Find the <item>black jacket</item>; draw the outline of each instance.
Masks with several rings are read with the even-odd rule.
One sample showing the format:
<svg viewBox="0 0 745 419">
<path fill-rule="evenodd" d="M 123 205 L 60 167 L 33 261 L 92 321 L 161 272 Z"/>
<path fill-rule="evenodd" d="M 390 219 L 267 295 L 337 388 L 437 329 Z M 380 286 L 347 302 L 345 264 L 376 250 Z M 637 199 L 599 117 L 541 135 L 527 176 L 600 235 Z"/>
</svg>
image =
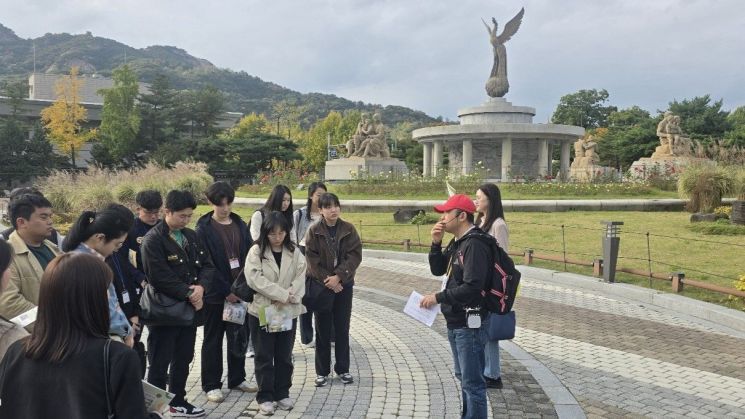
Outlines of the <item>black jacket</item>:
<svg viewBox="0 0 745 419">
<path fill-rule="evenodd" d="M 335 238 L 331 238 L 326 223 L 322 220 L 312 225 L 306 234 L 306 245 L 305 254 L 307 275 L 322 282 L 329 276 L 338 275 L 344 287 L 353 286 L 355 274 L 362 260 L 362 246 L 360 237 L 353 224 L 338 218 L 336 225 L 337 227 Z M 336 251 L 338 261 L 334 262 L 334 255 Z"/>
<path fill-rule="evenodd" d="M 230 294 L 233 281 L 228 258 L 225 249 L 224 244 L 219 234 L 211 225 L 214 220 L 212 219 L 213 211 L 211 211 L 199 218 L 196 225 L 196 234 L 207 249 L 210 254 L 216 270 L 211 289 L 205 294 L 204 301 L 209 304 L 222 304 L 226 296 Z M 230 213 L 231 220 L 239 227 L 240 232 L 239 260 L 241 269 L 241 273 L 237 280 L 241 280 L 245 281 L 243 270 L 248 252 L 253 242 L 247 225 L 238 214 Z"/>
<path fill-rule="evenodd" d="M 105 390 L 103 347 L 106 339 L 90 337 L 81 353 L 71 356 L 59 363 L 36 361 L 26 358 L 24 354 L 25 339 L 15 342 L 9 349 L 0 366 L 0 418 L 63 418 L 76 419 L 105 418 L 107 412 Z M 109 387 L 112 406 L 117 418 L 146 418 L 144 395 L 140 374 L 140 361 L 136 352 L 119 342 L 111 342 L 109 356 Z"/>
<path fill-rule="evenodd" d="M 141 251 L 141 243 L 148 231 L 153 227 L 143 222 L 136 216 L 133 225 L 129 232 L 125 241 L 119 251 L 122 255 L 126 255 L 126 260 L 128 264 L 137 270 L 137 282 L 140 283 L 147 280 L 146 276 L 144 273 Z M 136 267 L 129 262 L 129 250 L 135 251 Z"/>
<path fill-rule="evenodd" d="M 136 269 L 129 262 L 125 254 L 121 249 L 106 258 L 106 262 L 109 266 L 114 274 L 113 281 L 114 287 L 116 291 L 120 306 L 127 319 L 140 315 L 140 307 L 139 303 L 141 294 L 143 289 L 140 281 L 144 274 Z M 124 291 L 126 291 L 128 297 L 128 301 L 124 302 Z"/>
<path fill-rule="evenodd" d="M 170 229 L 165 221 L 161 221 L 145 235 L 141 245 L 144 271 L 148 278 L 149 282 L 157 291 L 179 300 L 187 300 L 191 284 L 204 286 L 205 294 L 210 292 L 214 276 L 216 271 L 209 254 L 193 230 L 186 228 L 181 230 L 187 242 L 185 249 L 178 245 L 174 239 L 170 237 Z"/>
<path fill-rule="evenodd" d="M 486 280 L 491 273 L 491 250 L 486 242 L 472 236 L 485 233 L 475 227 L 458 240 L 453 239 L 443 252 L 441 245 L 433 244 L 429 254 L 429 263 L 432 274 L 438 276 L 448 273 L 448 267 L 452 264 L 447 281 L 446 288 L 442 291 L 436 294 L 436 301 L 441 304 L 441 310 L 446 320 L 448 329 L 455 329 L 467 327 L 464 307 L 480 307 L 483 298 L 481 292 L 485 289 Z"/>
</svg>

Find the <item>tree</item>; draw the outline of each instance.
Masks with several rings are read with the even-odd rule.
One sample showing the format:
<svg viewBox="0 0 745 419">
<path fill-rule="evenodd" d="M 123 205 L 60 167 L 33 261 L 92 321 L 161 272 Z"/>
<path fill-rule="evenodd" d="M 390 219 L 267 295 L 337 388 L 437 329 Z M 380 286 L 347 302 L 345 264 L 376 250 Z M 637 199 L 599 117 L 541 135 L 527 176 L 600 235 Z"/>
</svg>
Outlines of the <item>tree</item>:
<svg viewBox="0 0 745 419">
<path fill-rule="evenodd" d="M 197 160 L 207 162 L 211 173 L 225 172 L 232 177 L 250 177 L 262 170 L 268 169 L 273 160 L 287 163 L 294 160 L 298 160 L 303 157 L 297 152 L 297 144 L 285 138 L 270 134 L 261 133 L 254 136 L 243 138 L 212 138 L 203 140 L 198 143 L 195 156 Z"/>
<path fill-rule="evenodd" d="M 177 101 L 178 93 L 170 86 L 170 82 L 167 76 L 163 74 L 158 74 L 150 85 L 149 92 L 142 92 L 138 97 L 138 106 L 141 119 L 138 142 L 143 145 L 145 150 L 152 151 L 162 144 L 174 140 L 178 137 L 178 133 L 184 131 L 187 124 L 184 106 L 180 106 Z"/>
<path fill-rule="evenodd" d="M 731 129 L 724 134 L 725 140 L 725 144 L 728 146 L 732 146 L 745 147 L 745 105 L 737 108 L 728 115 L 727 119 Z"/>
<path fill-rule="evenodd" d="M 551 122 L 557 124 L 561 124 L 581 126 L 587 129 L 597 128 L 602 126 L 606 126 L 609 114 L 617 110 L 616 106 L 604 106 L 609 97 L 607 90 L 603 89 L 601 90 L 593 89 L 591 90 L 580 90 L 575 93 L 562 96 L 552 117 Z"/>
<path fill-rule="evenodd" d="M 53 104 L 41 111 L 41 117 L 49 139 L 62 151 L 69 154 L 73 168 L 77 167 L 75 158 L 83 145 L 95 137 L 96 133 L 94 129 L 88 130 L 83 127 L 87 117 L 87 110 L 80 104 L 79 96 L 80 84 L 77 67 L 72 67 L 69 75 L 59 80 L 55 87 L 57 99 Z"/>
<path fill-rule="evenodd" d="M 27 93 L 28 86 L 25 81 L 10 83 L 4 83 L 0 90 L 7 99 L 10 109 L 10 114 L 0 120 L 0 171 L 0 180 L 7 188 L 11 188 L 14 182 L 24 182 L 34 177 L 46 175 L 49 171 L 61 165 L 61 158 L 54 153 L 52 145 L 47 141 L 40 126 L 34 127 L 33 135 L 29 136 L 29 126 L 24 123 L 20 115 L 23 110 L 23 99 Z"/>
<path fill-rule="evenodd" d="M 693 139 L 702 140 L 707 143 L 715 139 L 723 138 L 725 132 L 731 128 L 727 112 L 721 109 L 723 102 L 721 99 L 711 104 L 710 94 L 699 97 L 695 97 L 691 100 L 686 99 L 680 102 L 673 100 L 669 105 L 669 111 L 676 115 L 680 116 L 681 120 L 680 126 L 684 134 Z"/>
<path fill-rule="evenodd" d="M 327 144 L 329 136 L 332 145 L 345 144 L 349 136 L 341 131 L 343 116 L 338 112 L 332 111 L 324 118 L 315 123 L 311 128 L 299 141 L 300 145 L 299 150 L 304 159 L 304 163 L 313 170 L 320 170 L 323 166 L 327 158 Z"/>
<path fill-rule="evenodd" d="M 633 107 L 611 113 L 608 118 L 608 129 L 600 128 L 594 134 L 599 145 L 598 150 L 601 165 L 611 166 L 621 170 L 629 167 L 633 161 L 645 156 L 649 156 L 660 142 L 656 134 L 656 126 L 660 119 L 651 118 L 650 113 L 634 105 Z"/>
<path fill-rule="evenodd" d="M 264 115 L 253 113 L 245 116 L 234 126 L 225 132 L 221 137 L 234 139 L 254 137 L 263 134 L 267 134 L 271 132 L 270 124 Z"/>
<path fill-rule="evenodd" d="M 198 134 L 208 137 L 214 136 L 217 132 L 216 126 L 219 118 L 224 110 L 225 103 L 225 99 L 222 93 L 213 86 L 207 86 L 196 92 L 191 92 L 185 96 L 189 101 L 189 114 L 193 127 L 191 135 Z"/>
<path fill-rule="evenodd" d="M 104 97 L 102 113 L 102 120 L 100 128 L 100 145 L 116 166 L 130 167 L 136 162 L 138 153 L 143 153 L 143 147 L 137 140 L 141 119 L 135 101 L 140 90 L 136 75 L 126 64 L 114 70 L 113 75 L 114 87 L 107 89 L 102 89 L 98 92 Z"/>
</svg>

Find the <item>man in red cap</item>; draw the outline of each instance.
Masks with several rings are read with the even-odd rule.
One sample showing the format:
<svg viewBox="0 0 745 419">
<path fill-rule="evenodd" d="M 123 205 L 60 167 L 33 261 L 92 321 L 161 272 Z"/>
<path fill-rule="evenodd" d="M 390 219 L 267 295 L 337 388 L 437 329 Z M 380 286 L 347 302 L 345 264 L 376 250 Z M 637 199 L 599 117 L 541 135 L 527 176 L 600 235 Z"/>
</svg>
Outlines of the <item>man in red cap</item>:
<svg viewBox="0 0 745 419">
<path fill-rule="evenodd" d="M 486 314 L 481 308 L 482 292 L 490 272 L 491 251 L 487 243 L 472 236 L 480 232 L 474 224 L 474 214 L 476 208 L 472 200 L 466 195 L 458 194 L 452 196 L 444 204 L 433 207 L 437 212 L 442 213 L 440 220 L 431 231 L 432 243 L 429 255 L 429 263 L 432 274 L 439 276 L 447 273 L 447 283 L 444 291 L 424 296 L 420 305 L 427 308 L 439 303 L 447 324 L 449 340 L 455 363 L 455 375 L 461 381 L 463 405 L 462 418 L 487 418 L 486 384 L 483 376 L 484 364 L 484 342 L 480 328 L 482 316 Z M 445 231 L 455 236 L 443 251 L 442 241 Z"/>
</svg>

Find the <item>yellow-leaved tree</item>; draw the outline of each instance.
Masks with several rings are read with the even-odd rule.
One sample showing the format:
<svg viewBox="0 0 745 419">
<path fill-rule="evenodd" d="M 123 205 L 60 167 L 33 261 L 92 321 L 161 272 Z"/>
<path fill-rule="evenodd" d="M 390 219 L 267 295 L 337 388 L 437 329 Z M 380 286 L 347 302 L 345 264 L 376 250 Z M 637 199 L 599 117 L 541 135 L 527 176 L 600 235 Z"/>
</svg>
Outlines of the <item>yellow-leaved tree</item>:
<svg viewBox="0 0 745 419">
<path fill-rule="evenodd" d="M 50 106 L 41 111 L 41 118 L 49 140 L 63 152 L 70 155 L 72 166 L 76 167 L 76 156 L 84 144 L 94 138 L 96 134 L 96 129 L 86 129 L 82 126 L 87 120 L 87 110 L 79 102 L 80 81 L 78 77 L 78 67 L 72 67 L 69 75 L 58 80 L 55 86 L 57 100 Z"/>
</svg>

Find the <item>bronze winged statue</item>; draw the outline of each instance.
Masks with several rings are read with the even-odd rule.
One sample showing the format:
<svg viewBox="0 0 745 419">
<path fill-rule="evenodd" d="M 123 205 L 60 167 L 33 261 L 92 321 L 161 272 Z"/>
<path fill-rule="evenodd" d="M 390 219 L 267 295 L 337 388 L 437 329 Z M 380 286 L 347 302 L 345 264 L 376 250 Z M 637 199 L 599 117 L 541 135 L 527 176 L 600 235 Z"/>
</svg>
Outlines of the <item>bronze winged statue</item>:
<svg viewBox="0 0 745 419">
<path fill-rule="evenodd" d="M 522 8 L 517 15 L 506 24 L 501 34 L 497 36 L 498 23 L 495 18 L 492 18 L 493 27 L 490 27 L 482 18 L 482 21 L 486 27 L 490 37 L 490 41 L 493 47 L 494 61 L 490 76 L 486 83 L 486 88 L 487 94 L 491 97 L 502 97 L 509 91 L 509 85 L 507 77 L 507 70 L 506 49 L 504 45 L 519 29 L 524 13 L 524 8 Z"/>
</svg>

